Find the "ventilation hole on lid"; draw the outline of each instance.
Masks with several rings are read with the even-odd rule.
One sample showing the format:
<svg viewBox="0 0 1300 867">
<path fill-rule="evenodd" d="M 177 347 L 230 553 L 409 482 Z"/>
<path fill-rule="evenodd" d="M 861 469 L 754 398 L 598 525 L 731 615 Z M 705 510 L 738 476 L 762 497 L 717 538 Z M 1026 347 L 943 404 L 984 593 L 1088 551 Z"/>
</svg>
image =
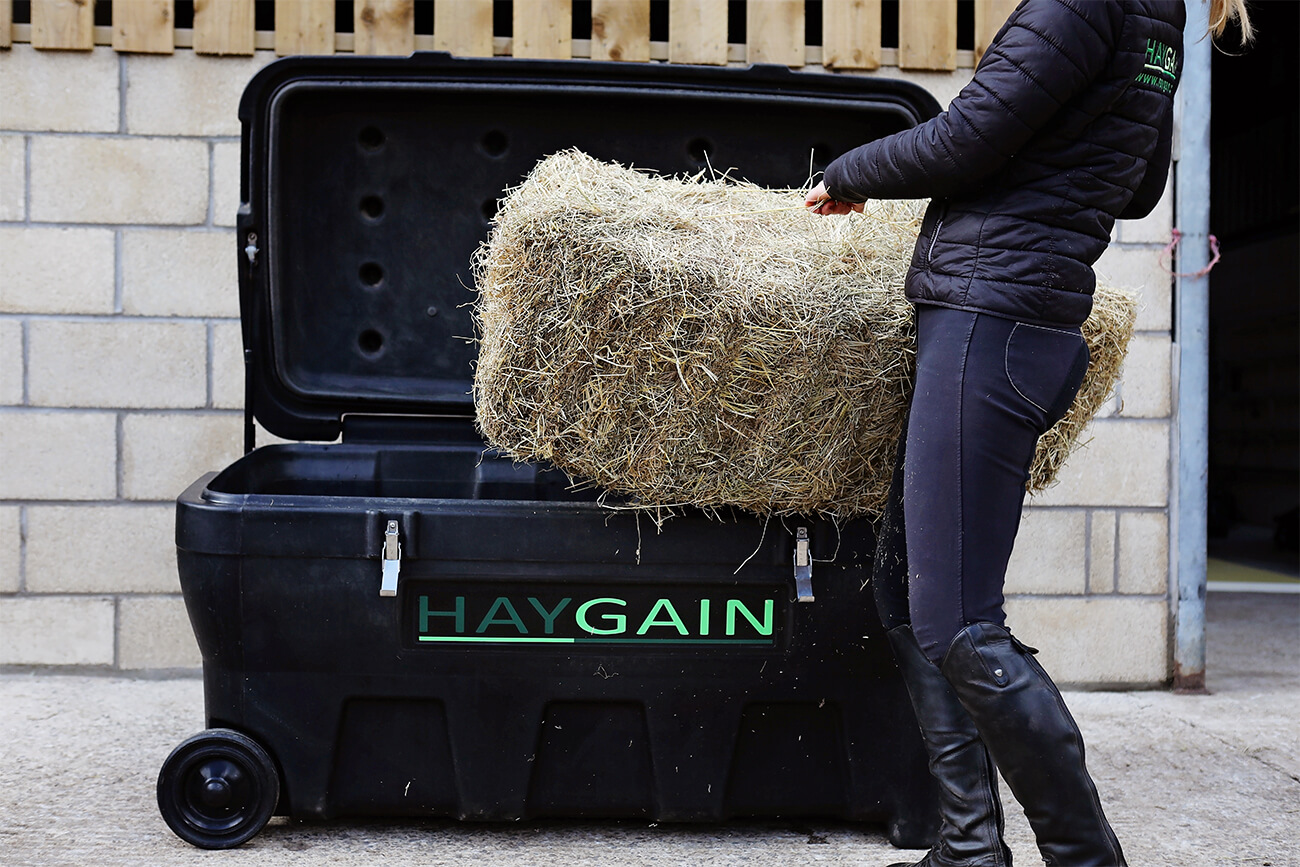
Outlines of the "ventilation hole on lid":
<svg viewBox="0 0 1300 867">
<path fill-rule="evenodd" d="M 382 267 L 376 263 L 372 262 L 367 262 L 362 264 L 359 270 L 359 277 L 363 285 L 372 288 L 378 287 L 382 283 L 384 275 Z"/>
<path fill-rule="evenodd" d="M 360 203 L 360 210 L 365 217 L 371 220 L 377 220 L 383 215 L 385 206 L 383 199 L 378 196 L 371 195 L 363 197 Z"/>
<path fill-rule="evenodd" d="M 366 150 L 375 151 L 383 147 L 385 140 L 385 135 L 381 130 L 373 126 L 369 126 L 362 129 L 359 134 L 358 139 L 359 144 Z"/>
<path fill-rule="evenodd" d="M 811 158 L 813 172 L 819 172 L 823 171 L 836 156 L 835 152 L 830 145 L 824 142 L 820 142 L 813 145 Z"/>
<path fill-rule="evenodd" d="M 383 336 L 377 331 L 373 329 L 368 329 L 361 332 L 357 342 L 359 348 L 363 354 L 371 356 L 377 355 L 383 349 Z"/>
<path fill-rule="evenodd" d="M 492 130 L 485 134 L 481 142 L 481 148 L 488 156 L 495 157 L 503 156 L 508 148 L 508 140 L 506 135 L 499 130 Z"/>
<path fill-rule="evenodd" d="M 704 138 L 697 138 L 690 141 L 687 146 L 687 153 L 690 159 L 699 166 L 704 166 L 709 162 L 710 156 L 714 148 L 711 142 Z"/>
</svg>

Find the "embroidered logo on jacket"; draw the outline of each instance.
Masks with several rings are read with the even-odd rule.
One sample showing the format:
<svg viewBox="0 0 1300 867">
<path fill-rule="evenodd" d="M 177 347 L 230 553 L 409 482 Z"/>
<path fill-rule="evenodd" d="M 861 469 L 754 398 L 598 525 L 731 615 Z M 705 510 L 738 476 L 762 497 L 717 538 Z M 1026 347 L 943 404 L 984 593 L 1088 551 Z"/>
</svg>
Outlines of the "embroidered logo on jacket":
<svg viewBox="0 0 1300 867">
<path fill-rule="evenodd" d="M 1150 87 L 1166 94 L 1172 94 L 1177 83 L 1178 51 L 1156 39 L 1148 39 L 1146 43 L 1144 69 L 1136 75 L 1134 80 L 1136 84 Z"/>
</svg>

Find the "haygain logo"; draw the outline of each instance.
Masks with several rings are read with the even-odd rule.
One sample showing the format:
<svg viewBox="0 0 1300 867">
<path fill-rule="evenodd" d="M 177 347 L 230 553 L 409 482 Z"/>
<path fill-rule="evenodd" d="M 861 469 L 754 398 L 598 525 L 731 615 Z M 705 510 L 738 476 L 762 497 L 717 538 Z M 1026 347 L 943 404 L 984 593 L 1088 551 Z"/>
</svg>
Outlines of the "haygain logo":
<svg viewBox="0 0 1300 867">
<path fill-rule="evenodd" d="M 1177 82 L 1178 54 L 1175 49 L 1158 40 L 1148 39 L 1146 43 L 1145 57 L 1143 70 L 1134 78 L 1135 83 L 1153 88 L 1167 94 L 1172 94 Z"/>
<path fill-rule="evenodd" d="M 721 593 L 700 588 L 623 588 L 619 591 L 582 593 L 580 588 L 571 587 L 559 592 L 417 592 L 409 609 L 416 642 L 425 645 L 465 643 L 508 644 L 592 644 L 776 646 L 779 589 L 731 587 Z"/>
</svg>

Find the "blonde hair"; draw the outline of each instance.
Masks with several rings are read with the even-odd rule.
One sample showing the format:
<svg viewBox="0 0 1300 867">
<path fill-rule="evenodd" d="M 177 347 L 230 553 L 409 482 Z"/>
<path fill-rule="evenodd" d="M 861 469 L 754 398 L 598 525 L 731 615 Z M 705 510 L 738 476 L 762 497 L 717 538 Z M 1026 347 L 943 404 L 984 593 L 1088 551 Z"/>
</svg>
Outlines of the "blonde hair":
<svg viewBox="0 0 1300 867">
<path fill-rule="evenodd" d="M 1229 22 L 1233 20 L 1237 22 L 1241 35 L 1241 44 L 1245 45 L 1253 41 L 1254 31 L 1250 21 L 1246 5 L 1246 0 L 1208 0 L 1209 10 L 1208 15 L 1209 31 L 1216 39 L 1222 35 Z"/>
</svg>

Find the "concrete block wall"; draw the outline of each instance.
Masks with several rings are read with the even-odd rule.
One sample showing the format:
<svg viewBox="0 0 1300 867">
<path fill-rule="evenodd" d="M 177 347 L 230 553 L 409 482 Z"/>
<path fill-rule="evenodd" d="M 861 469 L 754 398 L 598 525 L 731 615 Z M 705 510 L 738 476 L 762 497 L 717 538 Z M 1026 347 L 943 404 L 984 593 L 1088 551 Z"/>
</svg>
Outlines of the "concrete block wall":
<svg viewBox="0 0 1300 867">
<path fill-rule="evenodd" d="M 179 592 L 173 534 L 175 496 L 193 480 L 242 454 L 242 372 L 234 226 L 239 190 L 238 100 L 248 79 L 275 55 L 264 51 L 251 58 L 210 58 L 183 51 L 172 57 L 129 56 L 101 47 L 91 52 L 42 52 L 22 44 L 0 53 L 0 339 L 0 665 L 91 667 L 126 671 L 195 670 L 200 660 Z"/>
<path fill-rule="evenodd" d="M 179 592 L 172 533 L 174 497 L 203 472 L 221 468 L 240 455 L 243 389 L 233 226 L 239 191 L 238 99 L 249 78 L 274 56 L 268 51 L 247 59 L 203 57 L 184 50 L 165 57 L 121 55 L 101 46 L 92 52 L 41 52 L 19 43 L 0 53 L 0 395 L 0 666 L 89 667 L 125 671 L 193 669 L 200 663 Z M 1007 582 L 1009 618 L 1018 635 L 1042 648 L 1041 660 L 1062 682 L 1138 686 L 1162 683 L 1170 675 L 1169 546 L 1171 280 L 1159 261 L 1173 221 L 1168 197 L 1150 218 L 1120 225 L 1098 271 L 1112 284 L 1141 289 L 1143 307 L 1122 383 L 1051 490 L 1030 500 Z M 913 79 L 947 103 L 972 73 L 907 73 L 887 67 L 870 74 Z"/>
</svg>

